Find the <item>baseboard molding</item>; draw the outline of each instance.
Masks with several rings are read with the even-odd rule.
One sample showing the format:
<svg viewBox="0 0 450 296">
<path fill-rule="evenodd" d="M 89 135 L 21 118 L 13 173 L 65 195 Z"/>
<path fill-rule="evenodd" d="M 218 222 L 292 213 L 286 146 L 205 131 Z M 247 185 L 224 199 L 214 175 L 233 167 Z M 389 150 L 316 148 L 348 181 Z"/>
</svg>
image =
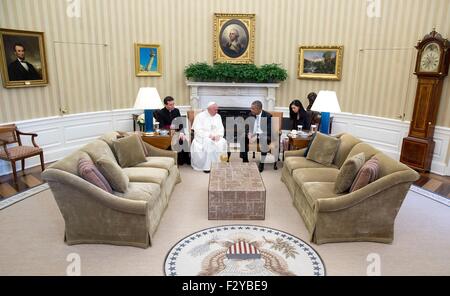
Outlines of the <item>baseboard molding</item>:
<svg viewBox="0 0 450 296">
<path fill-rule="evenodd" d="M 34 132 L 38 134 L 37 142 L 44 150 L 46 164 L 60 159 L 87 143 L 107 132 L 115 130 L 132 131 L 133 127 L 132 114 L 140 113 L 133 109 L 124 109 L 109 111 L 86 113 L 45 118 L 16 122 L 20 130 L 27 132 Z M 348 113 L 334 114 L 332 133 L 348 132 L 352 134 L 366 142 L 371 144 L 391 157 L 399 160 L 402 143 L 402 139 L 408 135 L 409 122 L 391 119 Z M 440 175 L 450 175 L 450 163 L 447 158 L 450 142 L 450 128 L 436 127 L 434 139 L 436 143 L 431 171 Z M 0 176 L 11 173 L 10 164 L 0 160 Z M 27 159 L 26 168 L 39 165 L 39 157 Z M 285 117 L 289 117 L 289 111 L 287 107 L 276 107 L 274 110 L 283 112 Z M 184 117 L 191 106 L 178 106 Z M 31 144 L 28 137 L 24 137 L 24 144 Z M 20 169 L 20 161 L 17 168 Z"/>
</svg>

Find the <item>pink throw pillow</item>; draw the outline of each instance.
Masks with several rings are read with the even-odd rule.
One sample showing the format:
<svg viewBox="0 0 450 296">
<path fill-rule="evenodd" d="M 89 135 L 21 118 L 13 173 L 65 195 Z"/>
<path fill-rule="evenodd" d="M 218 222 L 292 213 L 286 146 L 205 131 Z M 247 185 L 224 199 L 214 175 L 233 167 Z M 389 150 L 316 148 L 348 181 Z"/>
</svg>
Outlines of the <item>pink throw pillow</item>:
<svg viewBox="0 0 450 296">
<path fill-rule="evenodd" d="M 93 162 L 89 159 L 83 158 L 81 158 L 78 163 L 78 171 L 80 175 L 83 179 L 100 188 L 110 193 L 114 192 L 113 191 L 110 185 L 106 179 L 97 168 Z"/>
<path fill-rule="evenodd" d="M 362 188 L 378 179 L 379 173 L 379 162 L 377 158 L 373 156 L 370 160 L 365 163 L 359 171 L 350 189 L 350 192 L 352 192 Z"/>
</svg>

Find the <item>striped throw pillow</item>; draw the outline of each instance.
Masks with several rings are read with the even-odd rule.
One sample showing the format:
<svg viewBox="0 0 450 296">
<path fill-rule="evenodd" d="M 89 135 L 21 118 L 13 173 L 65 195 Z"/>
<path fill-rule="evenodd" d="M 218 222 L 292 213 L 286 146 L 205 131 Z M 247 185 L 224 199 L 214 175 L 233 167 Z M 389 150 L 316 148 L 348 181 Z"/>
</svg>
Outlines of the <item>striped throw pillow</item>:
<svg viewBox="0 0 450 296">
<path fill-rule="evenodd" d="M 379 162 L 377 158 L 373 156 L 370 160 L 365 163 L 359 171 L 350 189 L 350 192 L 352 192 L 362 188 L 378 179 L 379 175 Z"/>
<path fill-rule="evenodd" d="M 100 188 L 110 193 L 114 192 L 113 191 L 109 183 L 106 179 L 97 168 L 93 162 L 89 159 L 83 158 L 81 158 L 78 163 L 78 170 L 79 174 L 83 179 Z"/>
</svg>

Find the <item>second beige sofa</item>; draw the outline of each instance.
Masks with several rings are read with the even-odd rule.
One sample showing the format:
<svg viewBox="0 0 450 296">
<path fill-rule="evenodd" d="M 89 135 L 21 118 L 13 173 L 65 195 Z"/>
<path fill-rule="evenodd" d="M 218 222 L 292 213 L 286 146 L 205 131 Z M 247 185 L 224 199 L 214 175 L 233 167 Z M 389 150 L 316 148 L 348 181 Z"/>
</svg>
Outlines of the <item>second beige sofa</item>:
<svg viewBox="0 0 450 296">
<path fill-rule="evenodd" d="M 357 241 L 368 241 L 389 243 L 393 241 L 395 219 L 412 183 L 419 178 L 419 174 L 405 165 L 389 157 L 383 153 L 349 134 L 345 133 L 335 136 L 341 140 L 337 153 L 331 166 L 325 166 L 304 157 L 305 149 L 285 152 L 285 159 L 282 174 L 282 180 L 286 185 L 293 199 L 293 203 L 300 214 L 310 234 L 311 241 L 318 244 L 334 242 Z M 366 161 L 375 155 L 379 162 L 379 178 L 375 181 L 356 191 L 339 194 L 334 193 L 335 182 L 344 161 L 362 152 L 364 153 Z"/>
</svg>

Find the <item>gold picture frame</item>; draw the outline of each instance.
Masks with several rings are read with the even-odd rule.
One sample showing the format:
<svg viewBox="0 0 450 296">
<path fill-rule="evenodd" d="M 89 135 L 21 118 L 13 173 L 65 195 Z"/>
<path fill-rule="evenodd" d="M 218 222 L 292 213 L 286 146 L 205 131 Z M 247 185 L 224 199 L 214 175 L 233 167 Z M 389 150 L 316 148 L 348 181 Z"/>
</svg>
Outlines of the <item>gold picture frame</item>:
<svg viewBox="0 0 450 296">
<path fill-rule="evenodd" d="M 31 87 L 48 85 L 48 77 L 45 47 L 45 38 L 43 32 L 29 31 L 9 29 L 0 28 L 0 56 L 1 70 L 3 81 L 3 87 L 8 88 Z"/>
<path fill-rule="evenodd" d="M 135 43 L 135 72 L 136 76 L 141 77 L 158 77 L 162 76 L 162 59 L 161 46 L 158 44 L 153 44 Z"/>
<path fill-rule="evenodd" d="M 343 46 L 300 46 L 299 49 L 298 79 L 334 80 L 339 81 L 342 76 Z"/>
<path fill-rule="evenodd" d="M 214 13 L 214 35 L 213 39 L 214 47 L 214 63 L 252 64 L 254 63 L 255 35 L 255 14 L 232 14 Z"/>
</svg>

